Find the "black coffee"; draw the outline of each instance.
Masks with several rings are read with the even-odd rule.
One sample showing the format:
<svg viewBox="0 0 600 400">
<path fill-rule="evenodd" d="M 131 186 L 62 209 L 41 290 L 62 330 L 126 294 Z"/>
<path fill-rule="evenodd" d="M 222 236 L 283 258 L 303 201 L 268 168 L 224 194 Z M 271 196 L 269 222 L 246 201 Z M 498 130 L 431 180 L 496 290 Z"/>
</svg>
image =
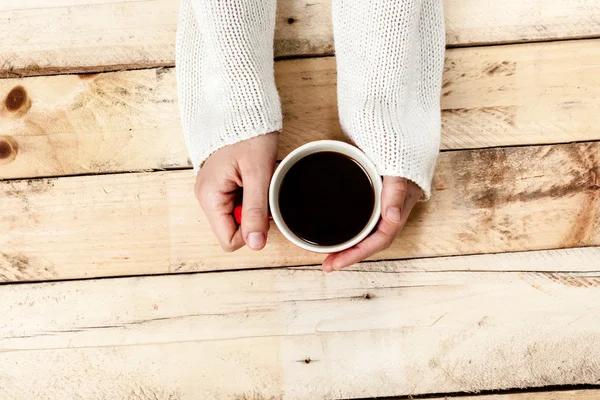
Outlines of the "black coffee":
<svg viewBox="0 0 600 400">
<path fill-rule="evenodd" d="M 371 218 L 375 199 L 373 185 L 368 175 L 356 161 L 342 154 L 335 152 L 317 152 L 309 155 L 296 162 L 285 175 L 280 186 L 279 199 L 279 206 L 282 217 L 288 228 L 297 236 L 307 242 L 315 245 L 326 246 L 338 245 L 351 239 L 361 232 Z"/>
</svg>

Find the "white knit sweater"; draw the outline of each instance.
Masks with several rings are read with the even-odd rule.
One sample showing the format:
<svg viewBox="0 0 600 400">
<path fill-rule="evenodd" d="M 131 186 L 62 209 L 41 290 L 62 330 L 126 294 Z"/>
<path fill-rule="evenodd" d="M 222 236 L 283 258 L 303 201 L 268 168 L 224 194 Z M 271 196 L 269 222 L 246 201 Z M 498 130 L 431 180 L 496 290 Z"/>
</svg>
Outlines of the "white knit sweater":
<svg viewBox="0 0 600 400">
<path fill-rule="evenodd" d="M 445 42 L 442 0 L 332 0 L 338 76 L 338 95 L 340 119 L 343 130 L 375 163 L 382 175 L 402 176 L 416 182 L 423 190 L 427 199 L 430 195 L 431 183 L 440 144 L 440 98 Z M 276 0 L 181 0 L 180 16 L 177 39 L 177 67 L 179 98 L 183 130 L 193 165 L 197 169 L 211 153 L 226 145 L 282 129 L 282 114 L 274 79 L 273 47 Z"/>
</svg>

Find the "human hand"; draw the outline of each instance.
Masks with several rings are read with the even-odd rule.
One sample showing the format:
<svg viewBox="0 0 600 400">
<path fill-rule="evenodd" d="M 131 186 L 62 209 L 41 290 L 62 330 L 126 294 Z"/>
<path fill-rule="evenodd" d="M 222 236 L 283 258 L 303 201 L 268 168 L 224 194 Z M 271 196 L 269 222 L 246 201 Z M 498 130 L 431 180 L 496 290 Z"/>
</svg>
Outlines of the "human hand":
<svg viewBox="0 0 600 400">
<path fill-rule="evenodd" d="M 239 142 L 219 149 L 207 159 L 197 176 L 195 188 L 195 194 L 208 219 L 212 229 L 222 248 L 229 253 L 246 245 L 254 250 L 261 250 L 265 245 L 269 228 L 268 211 L 268 192 L 276 161 L 278 144 L 278 133 L 270 133 Z M 235 205 L 235 201 L 241 188 L 243 188 L 243 201 L 242 205 L 243 221 L 239 228 L 232 215 Z"/>
<path fill-rule="evenodd" d="M 404 226 L 409 215 L 413 208 L 422 196 L 422 189 L 413 182 L 404 178 L 389 176 L 383 178 L 383 187 L 381 195 L 381 217 L 376 231 L 358 244 L 342 252 L 331 254 L 324 260 L 322 267 L 325 272 L 331 272 L 335 270 L 340 270 L 365 259 L 389 247 L 394 239 Z"/>
</svg>

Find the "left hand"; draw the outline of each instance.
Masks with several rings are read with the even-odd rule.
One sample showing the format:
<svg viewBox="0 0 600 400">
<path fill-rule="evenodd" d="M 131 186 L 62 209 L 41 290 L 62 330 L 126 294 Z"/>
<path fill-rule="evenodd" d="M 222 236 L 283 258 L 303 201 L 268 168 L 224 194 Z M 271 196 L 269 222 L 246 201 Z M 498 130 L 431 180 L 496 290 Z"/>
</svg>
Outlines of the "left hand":
<svg viewBox="0 0 600 400">
<path fill-rule="evenodd" d="M 331 254 L 323 261 L 323 272 L 329 272 L 342 269 L 359 262 L 389 247 L 404 226 L 409 215 L 413 208 L 422 196 L 422 191 L 418 185 L 404 178 L 389 176 L 383 178 L 383 187 L 381 195 L 381 217 L 376 231 L 358 244 L 348 249 L 338 253 Z"/>
</svg>

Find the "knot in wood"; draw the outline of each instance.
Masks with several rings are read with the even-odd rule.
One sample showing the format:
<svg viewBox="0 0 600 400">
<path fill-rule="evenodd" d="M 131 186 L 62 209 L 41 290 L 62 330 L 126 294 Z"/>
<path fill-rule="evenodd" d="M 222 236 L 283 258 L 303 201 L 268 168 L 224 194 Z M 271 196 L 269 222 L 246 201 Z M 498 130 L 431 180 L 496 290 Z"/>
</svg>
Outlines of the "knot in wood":
<svg viewBox="0 0 600 400">
<path fill-rule="evenodd" d="M 22 86 L 17 86 L 10 91 L 5 100 L 5 104 L 7 109 L 12 112 L 18 111 L 20 109 L 26 104 L 27 100 L 27 94 L 25 90 Z"/>
<path fill-rule="evenodd" d="M 16 141 L 10 137 L 0 137 L 0 165 L 4 165 L 12 162 L 15 158 L 18 150 L 18 146 Z"/>
</svg>

